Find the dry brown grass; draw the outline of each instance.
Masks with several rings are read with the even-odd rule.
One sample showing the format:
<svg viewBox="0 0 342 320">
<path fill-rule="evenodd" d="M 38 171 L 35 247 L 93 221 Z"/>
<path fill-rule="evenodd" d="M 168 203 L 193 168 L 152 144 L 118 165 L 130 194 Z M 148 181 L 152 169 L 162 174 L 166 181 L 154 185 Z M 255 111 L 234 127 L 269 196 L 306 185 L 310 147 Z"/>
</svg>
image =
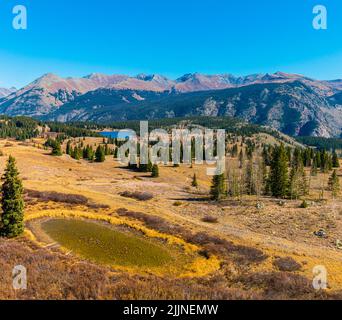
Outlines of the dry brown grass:
<svg viewBox="0 0 342 320">
<path fill-rule="evenodd" d="M 309 280 L 302 276 L 285 272 L 253 273 L 241 273 L 229 279 L 221 272 L 202 278 L 175 278 L 147 275 L 132 275 L 121 272 L 116 272 L 106 267 L 100 266 L 65 255 L 57 251 L 41 248 L 31 244 L 24 239 L 14 240 L 6 240 L 0 239 L 0 264 L 2 268 L 0 275 L 0 299 L 31 299 L 56 300 L 67 299 L 83 300 L 106 299 L 129 300 L 156 300 L 160 299 L 171 300 L 204 300 L 208 299 L 219 300 L 271 299 L 339 299 L 342 295 L 338 292 L 331 294 L 314 291 Z M 14 266 L 19 264 L 27 267 L 28 277 L 27 290 L 16 291 L 12 290 L 12 270 Z"/>
<path fill-rule="evenodd" d="M 186 230 L 182 227 L 178 225 L 175 225 L 171 224 L 164 219 L 156 216 L 153 216 L 138 212 L 130 211 L 122 208 L 117 210 L 117 213 L 121 216 L 123 216 L 135 219 L 144 222 L 144 224 L 148 227 L 153 229 L 159 232 L 165 233 L 177 236 L 180 236 L 186 233 Z"/>
<path fill-rule="evenodd" d="M 232 259 L 241 264 L 259 263 L 268 258 L 261 250 L 252 247 L 237 245 L 230 241 L 214 236 L 208 234 L 204 232 L 192 233 L 187 230 L 183 227 L 169 222 L 162 218 L 148 215 L 143 213 L 129 211 L 125 209 L 120 209 L 116 211 L 119 215 L 128 217 L 143 221 L 145 225 L 160 232 L 169 234 L 181 237 L 186 241 L 193 244 L 198 245 L 205 249 L 201 251 L 203 256 L 208 256 L 211 254 L 218 255 L 222 257 L 229 257 L 227 258 Z"/>
<path fill-rule="evenodd" d="M 295 274 L 284 272 L 263 272 L 259 273 L 256 273 L 244 275 L 238 279 L 245 285 L 250 288 L 261 289 L 262 291 L 262 295 L 267 299 L 315 299 L 322 298 L 322 293 L 314 290 L 312 286 L 312 282 L 308 279 L 303 276 Z"/>
</svg>

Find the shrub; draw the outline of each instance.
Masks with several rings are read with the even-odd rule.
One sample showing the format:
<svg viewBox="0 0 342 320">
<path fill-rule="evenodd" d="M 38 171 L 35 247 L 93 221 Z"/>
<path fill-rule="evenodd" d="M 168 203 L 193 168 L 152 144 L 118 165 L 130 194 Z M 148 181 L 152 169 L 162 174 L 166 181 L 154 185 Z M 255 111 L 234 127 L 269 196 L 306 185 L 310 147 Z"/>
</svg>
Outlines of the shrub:
<svg viewBox="0 0 342 320">
<path fill-rule="evenodd" d="M 176 225 L 173 225 L 169 223 L 164 219 L 160 217 L 148 215 L 143 213 L 131 211 L 129 211 L 126 209 L 118 209 L 117 212 L 120 216 L 124 216 L 139 220 L 140 221 L 144 222 L 145 225 L 157 231 L 173 235 L 181 235 L 186 233 L 186 230 L 180 226 Z"/>
<path fill-rule="evenodd" d="M 147 201 L 153 199 L 153 194 L 146 192 L 137 192 L 139 191 L 132 192 L 126 191 L 119 194 L 123 197 L 130 198 L 141 201 Z"/>
<path fill-rule="evenodd" d="M 30 198 L 34 198 L 44 202 L 48 202 L 50 201 L 60 203 L 64 203 L 74 205 L 83 205 L 93 209 L 101 209 L 99 208 L 105 209 L 110 207 L 107 205 L 101 204 L 97 204 L 93 202 L 92 202 L 86 197 L 82 195 L 72 194 L 67 194 L 55 192 L 51 192 L 45 191 L 44 192 L 33 190 L 26 189 L 25 191 L 25 195 Z"/>
<path fill-rule="evenodd" d="M 267 259 L 267 255 L 264 254 L 261 250 L 251 247 L 244 246 L 240 245 L 236 245 L 232 242 L 218 237 L 209 235 L 204 232 L 199 232 L 199 233 L 187 235 L 185 239 L 189 242 L 198 245 L 200 245 L 210 252 L 214 254 L 219 255 L 222 257 L 227 257 L 232 259 L 241 264 L 259 263 Z"/>
<path fill-rule="evenodd" d="M 206 217 L 202 218 L 202 221 L 208 223 L 218 223 L 218 219 L 217 217 L 209 216 L 204 216 Z"/>
<path fill-rule="evenodd" d="M 241 276 L 239 280 L 250 288 L 253 287 L 262 288 L 267 299 L 268 298 L 278 299 L 285 298 L 298 298 L 308 296 L 312 297 L 316 294 L 312 286 L 312 281 L 303 276 L 295 274 L 284 272 L 260 272 Z"/>
<path fill-rule="evenodd" d="M 305 200 L 304 199 L 300 206 L 300 208 L 308 208 L 309 206 L 308 202 Z"/>
<path fill-rule="evenodd" d="M 150 175 L 154 178 L 155 178 L 159 177 L 159 169 L 158 165 L 154 164 L 156 165 L 153 165 L 152 170 L 152 174 Z"/>
<path fill-rule="evenodd" d="M 273 263 L 273 265 L 277 267 L 280 271 L 286 271 L 291 272 L 300 270 L 302 266 L 300 266 L 302 265 L 293 259 L 294 258 L 288 257 L 283 257 L 281 258 L 277 258 Z"/>
<path fill-rule="evenodd" d="M 34 190 L 30 190 L 26 189 L 25 194 L 29 197 L 38 199 L 43 201 L 46 202 L 50 201 L 54 202 L 58 202 L 71 204 L 82 205 L 86 205 L 88 202 L 88 198 L 82 195 L 70 194 L 66 194 L 55 192 L 51 192 L 45 191 L 43 192 Z"/>
<path fill-rule="evenodd" d="M 181 201 L 177 201 L 173 203 L 173 206 L 178 207 L 182 205 L 182 202 Z"/>
</svg>

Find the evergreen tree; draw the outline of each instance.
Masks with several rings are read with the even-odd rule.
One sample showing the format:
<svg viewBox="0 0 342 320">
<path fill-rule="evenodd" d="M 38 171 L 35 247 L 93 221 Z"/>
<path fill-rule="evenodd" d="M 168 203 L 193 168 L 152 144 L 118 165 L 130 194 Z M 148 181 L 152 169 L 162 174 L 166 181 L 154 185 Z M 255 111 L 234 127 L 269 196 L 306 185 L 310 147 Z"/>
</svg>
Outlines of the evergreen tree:
<svg viewBox="0 0 342 320">
<path fill-rule="evenodd" d="M 328 155 L 328 162 L 327 166 L 329 171 L 333 170 L 333 164 L 332 157 L 329 153 Z"/>
<path fill-rule="evenodd" d="M 315 157 L 312 162 L 311 170 L 310 174 L 312 175 L 310 176 L 317 176 L 317 161 L 316 157 Z"/>
<path fill-rule="evenodd" d="M 100 145 L 99 145 L 96 150 L 95 157 L 95 161 L 101 163 L 99 162 L 104 162 L 105 160 L 105 152 L 104 148 Z"/>
<path fill-rule="evenodd" d="M 299 168 L 303 163 L 303 161 L 301 151 L 299 148 L 296 148 L 294 151 L 292 159 L 291 164 L 292 167 Z"/>
<path fill-rule="evenodd" d="M 192 185 L 191 183 L 192 187 L 198 188 L 198 183 L 196 174 L 195 173 L 192 179 Z"/>
<path fill-rule="evenodd" d="M 111 155 L 112 152 L 108 145 L 109 144 L 105 144 L 105 155 Z"/>
<path fill-rule="evenodd" d="M 159 168 L 157 164 L 154 164 L 152 167 L 152 171 L 151 175 L 154 179 L 155 178 L 159 177 Z"/>
<path fill-rule="evenodd" d="M 300 163 L 298 167 L 294 166 L 292 166 L 290 174 L 289 185 L 289 194 L 291 199 L 297 199 L 301 196 L 307 195 L 308 191 L 308 185 L 304 168 L 302 163 Z"/>
<path fill-rule="evenodd" d="M 326 173 L 329 171 L 329 158 L 328 154 L 324 149 L 320 154 L 321 171 L 321 172 Z"/>
<path fill-rule="evenodd" d="M 244 154 L 242 148 L 239 155 L 239 168 L 242 169 L 244 165 Z"/>
<path fill-rule="evenodd" d="M 286 149 L 287 160 L 290 164 L 292 161 L 292 150 L 290 146 L 287 146 Z"/>
<path fill-rule="evenodd" d="M 273 152 L 271 164 L 270 168 L 269 181 L 269 186 L 271 194 L 275 197 L 282 198 L 287 195 L 288 185 L 288 169 L 286 152 L 283 143 L 279 146 L 275 147 Z"/>
<path fill-rule="evenodd" d="M 74 159 L 76 160 L 80 160 L 82 156 L 82 150 L 77 146 L 75 146 L 74 150 L 73 154 L 74 152 Z"/>
<path fill-rule="evenodd" d="M 84 147 L 82 151 L 83 159 L 88 159 L 87 147 Z"/>
<path fill-rule="evenodd" d="M 115 147 L 114 152 L 114 158 L 117 159 L 118 157 L 118 152 L 119 148 L 117 147 Z"/>
<path fill-rule="evenodd" d="M 332 157 L 332 167 L 335 168 L 339 168 L 340 166 L 338 157 L 336 152 L 334 150 Z"/>
<path fill-rule="evenodd" d="M 239 181 L 239 177 L 237 173 L 237 170 L 229 168 L 228 175 L 228 193 L 230 196 L 235 198 L 239 196 L 240 195 L 240 191 L 239 186 L 240 186 Z"/>
<path fill-rule="evenodd" d="M 214 176 L 212 182 L 211 190 L 210 192 L 212 199 L 218 201 L 223 198 L 226 194 L 225 178 L 224 173 L 223 174 L 217 175 Z"/>
<path fill-rule="evenodd" d="M 303 163 L 305 167 L 311 167 L 312 163 L 312 150 L 311 148 L 307 148 L 303 153 Z"/>
<path fill-rule="evenodd" d="M 140 162 L 139 167 L 139 171 L 142 172 L 149 172 L 148 169 L 148 165 L 146 164 L 141 164 Z"/>
<path fill-rule="evenodd" d="M 91 146 L 87 145 L 88 146 L 83 149 L 83 158 L 89 160 L 89 161 L 93 161 L 94 159 L 94 152 Z"/>
<path fill-rule="evenodd" d="M 245 189 L 248 195 L 255 195 L 256 193 L 256 183 L 254 175 L 254 166 L 253 159 L 249 160 L 246 166 L 245 175 Z"/>
<path fill-rule="evenodd" d="M 71 145 L 71 141 L 69 140 L 67 143 L 66 149 L 66 153 L 67 155 L 71 155 L 72 151 Z"/>
<path fill-rule="evenodd" d="M 333 198 L 335 198 L 337 197 L 339 192 L 340 192 L 340 187 L 339 178 L 338 178 L 336 170 L 334 170 L 330 178 L 329 177 L 328 187 L 330 192 L 331 190 Z"/>
<path fill-rule="evenodd" d="M 253 157 L 253 147 L 249 145 L 246 149 L 246 155 L 248 160 L 251 160 Z"/>
<path fill-rule="evenodd" d="M 138 165 L 130 162 L 128 164 L 128 169 L 132 170 L 133 171 L 138 171 Z"/>
<path fill-rule="evenodd" d="M 232 148 L 231 155 L 233 158 L 237 157 L 238 153 L 238 145 L 236 144 L 234 144 Z"/>
<path fill-rule="evenodd" d="M 146 170 L 148 171 L 146 172 L 152 172 L 153 168 L 152 162 L 149 160 L 147 166 Z"/>
<path fill-rule="evenodd" d="M 271 162 L 271 158 L 269 150 L 266 146 L 263 147 L 262 156 L 263 160 L 265 164 L 265 166 L 270 166 Z"/>
<path fill-rule="evenodd" d="M 303 170 L 302 173 L 302 185 L 301 189 L 302 191 L 302 195 L 305 196 L 309 194 L 310 190 L 310 181 L 308 181 L 307 176 L 305 170 Z"/>
<path fill-rule="evenodd" d="M 52 144 L 52 155 L 55 156 L 62 156 L 63 153 L 62 152 L 61 145 L 59 141 L 57 140 L 55 140 Z"/>
<path fill-rule="evenodd" d="M 21 179 L 19 178 L 19 174 L 16 165 L 16 161 L 11 155 L 8 160 L 4 175 L 2 179 L 3 183 L 1 190 L 2 196 L 1 203 L 3 212 L 1 216 L 1 228 L 0 230 L 1 236 L 12 238 L 18 236 L 22 234 L 24 230 L 24 211 L 23 188 Z"/>
<path fill-rule="evenodd" d="M 315 157 L 317 168 L 320 168 L 321 166 L 321 158 L 320 151 L 318 151 L 315 156 Z"/>
<path fill-rule="evenodd" d="M 255 190 L 258 200 L 264 191 L 265 193 L 265 181 L 267 181 L 267 167 L 266 167 L 262 158 L 263 157 L 258 157 L 256 161 L 255 172 Z"/>
</svg>

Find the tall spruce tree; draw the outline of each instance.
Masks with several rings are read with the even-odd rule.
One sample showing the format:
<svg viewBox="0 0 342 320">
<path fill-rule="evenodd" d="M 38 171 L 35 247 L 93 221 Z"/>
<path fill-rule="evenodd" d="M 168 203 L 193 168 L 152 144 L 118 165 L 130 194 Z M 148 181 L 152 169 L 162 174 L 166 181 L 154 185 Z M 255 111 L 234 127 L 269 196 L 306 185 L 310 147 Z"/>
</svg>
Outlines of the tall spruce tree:
<svg viewBox="0 0 342 320">
<path fill-rule="evenodd" d="M 238 153 L 238 145 L 236 144 L 234 144 L 231 151 L 231 155 L 233 158 L 237 157 Z"/>
<path fill-rule="evenodd" d="M 225 174 L 223 173 L 219 175 L 216 175 L 213 177 L 211 189 L 210 193 L 213 200 L 219 201 L 220 200 L 227 194 L 226 189 L 225 178 Z"/>
<path fill-rule="evenodd" d="M 255 195 L 256 193 L 256 183 L 254 165 L 253 158 L 248 161 L 248 162 L 245 169 L 245 189 L 247 194 L 250 195 Z"/>
<path fill-rule="evenodd" d="M 69 140 L 67 143 L 66 149 L 66 153 L 67 155 L 71 155 L 72 153 L 71 141 Z"/>
<path fill-rule="evenodd" d="M 196 174 L 195 173 L 192 179 L 192 184 L 191 182 L 192 187 L 198 188 L 198 183 Z"/>
<path fill-rule="evenodd" d="M 118 157 L 118 152 L 119 148 L 117 147 L 115 147 L 114 150 L 114 159 L 117 159 Z"/>
<path fill-rule="evenodd" d="M 317 176 L 317 160 L 315 156 L 312 162 L 311 170 L 310 172 L 311 176 Z"/>
<path fill-rule="evenodd" d="M 270 168 L 269 181 L 269 185 L 270 191 L 272 196 L 279 198 L 283 198 L 287 195 L 288 187 L 288 166 L 286 152 L 283 144 L 274 148 Z"/>
<path fill-rule="evenodd" d="M 2 197 L 1 202 L 2 210 L 0 235 L 6 237 L 11 238 L 16 237 L 22 234 L 24 230 L 24 211 L 23 188 L 21 179 L 20 179 L 18 170 L 17 170 L 15 158 L 14 159 L 11 155 L 8 160 L 4 175 L 2 176 L 3 184 L 1 190 Z"/>
<path fill-rule="evenodd" d="M 95 161 L 101 163 L 99 162 L 104 162 L 105 160 L 105 152 L 104 148 L 100 145 L 99 145 L 96 150 L 95 155 Z"/>
<path fill-rule="evenodd" d="M 328 185 L 329 191 L 333 192 L 332 193 L 332 197 L 335 198 L 337 197 L 340 191 L 340 186 L 339 179 L 337 175 L 337 171 L 335 169 L 329 179 Z"/>
<path fill-rule="evenodd" d="M 304 196 L 308 194 L 308 184 L 303 164 L 300 164 L 298 167 L 294 166 L 292 166 L 290 174 L 289 185 L 289 195 L 291 199 L 297 199 L 301 196 Z"/>
<path fill-rule="evenodd" d="M 244 153 L 242 149 L 241 150 L 239 156 L 239 168 L 242 169 L 244 165 Z"/>
<path fill-rule="evenodd" d="M 153 168 L 153 165 L 151 161 L 149 159 L 147 166 L 146 170 L 147 168 L 147 172 L 152 172 Z"/>
<path fill-rule="evenodd" d="M 151 175 L 154 179 L 155 178 L 159 177 L 159 168 L 157 164 L 154 164 L 152 167 Z"/>
<path fill-rule="evenodd" d="M 339 159 L 336 152 L 334 150 L 332 157 L 332 167 L 335 168 L 339 168 L 340 166 Z"/>
<path fill-rule="evenodd" d="M 52 144 L 52 155 L 55 156 L 62 156 L 63 152 L 62 151 L 60 142 L 57 140 L 55 140 Z"/>
</svg>

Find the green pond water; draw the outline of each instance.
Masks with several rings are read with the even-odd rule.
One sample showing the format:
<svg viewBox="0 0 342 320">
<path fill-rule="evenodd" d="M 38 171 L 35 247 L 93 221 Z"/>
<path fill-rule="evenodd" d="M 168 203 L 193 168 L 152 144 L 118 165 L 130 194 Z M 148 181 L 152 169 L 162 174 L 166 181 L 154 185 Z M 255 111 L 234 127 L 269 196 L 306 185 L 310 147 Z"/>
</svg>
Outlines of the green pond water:
<svg viewBox="0 0 342 320">
<path fill-rule="evenodd" d="M 42 228 L 51 238 L 62 246 L 70 250 L 75 254 L 79 255 L 87 259 L 100 263 L 110 265 L 132 266 L 145 267 L 156 267 L 171 263 L 174 259 L 172 252 L 166 246 L 145 238 L 132 234 L 115 230 L 112 228 L 104 226 L 94 222 L 89 222 L 81 220 L 55 219 L 50 219 L 42 223 Z"/>
</svg>

